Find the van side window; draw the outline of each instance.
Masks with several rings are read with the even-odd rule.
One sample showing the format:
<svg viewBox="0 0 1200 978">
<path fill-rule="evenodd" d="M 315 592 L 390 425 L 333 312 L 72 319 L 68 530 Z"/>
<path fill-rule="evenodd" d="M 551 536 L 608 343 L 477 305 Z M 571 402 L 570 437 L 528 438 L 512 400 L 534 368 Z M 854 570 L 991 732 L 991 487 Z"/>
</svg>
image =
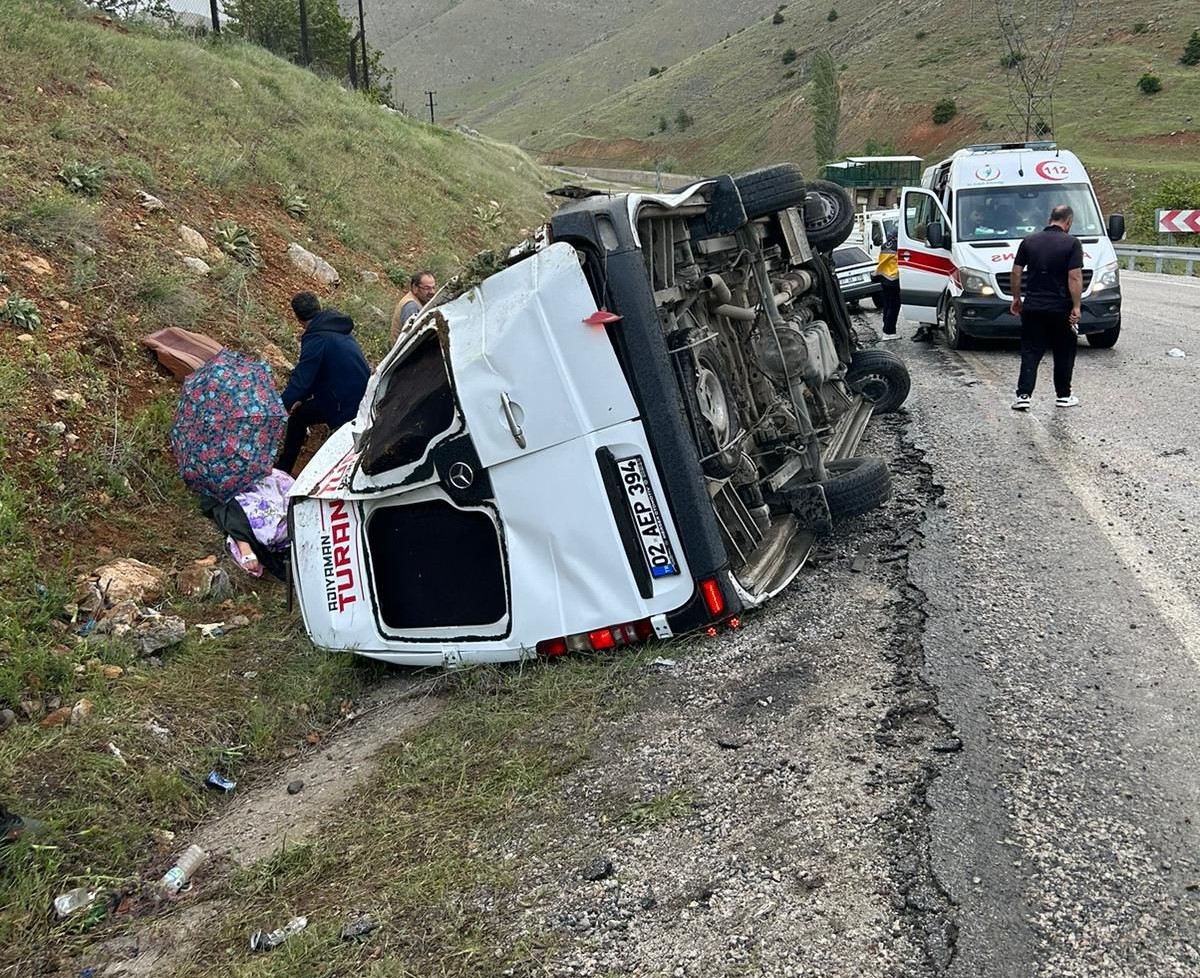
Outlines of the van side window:
<svg viewBox="0 0 1200 978">
<path fill-rule="evenodd" d="M 455 421 L 455 405 L 442 349 L 435 330 L 427 330 L 403 359 L 392 365 L 386 390 L 375 406 L 375 421 L 367 434 L 362 453 L 362 471 L 373 476 L 420 460 L 433 440 L 449 430 Z"/>
<path fill-rule="evenodd" d="M 905 213 L 905 226 L 908 237 L 927 243 L 927 231 L 928 225 L 933 218 L 933 200 L 929 195 L 921 193 L 909 195 Z"/>
</svg>

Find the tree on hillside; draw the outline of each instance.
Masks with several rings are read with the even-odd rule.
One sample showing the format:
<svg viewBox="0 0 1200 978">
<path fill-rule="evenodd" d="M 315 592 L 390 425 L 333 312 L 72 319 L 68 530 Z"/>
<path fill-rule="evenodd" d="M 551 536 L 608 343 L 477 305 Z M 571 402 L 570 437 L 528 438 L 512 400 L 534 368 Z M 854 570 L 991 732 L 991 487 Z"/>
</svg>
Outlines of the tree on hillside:
<svg viewBox="0 0 1200 978">
<path fill-rule="evenodd" d="M 299 5 L 295 0 L 224 0 L 223 4 L 227 20 L 227 30 L 294 62 L 301 63 Z M 337 0 L 307 0 L 310 65 L 314 70 L 342 79 L 347 75 L 353 24 L 340 13 Z M 392 73 L 382 65 L 382 52 L 368 47 L 368 63 L 372 96 L 380 101 L 390 102 Z"/>
<path fill-rule="evenodd" d="M 1180 59 L 1180 63 L 1187 66 L 1193 66 L 1200 65 L 1200 29 L 1193 30 Z"/>
<path fill-rule="evenodd" d="M 176 12 L 171 6 L 169 0 L 91 0 L 91 5 L 110 15 L 130 18 L 138 16 L 147 16 L 170 22 L 174 22 L 176 18 Z"/>
<path fill-rule="evenodd" d="M 690 128 L 694 121 L 693 117 L 688 114 L 685 109 L 680 108 L 675 119 L 676 125 L 681 131 Z"/>
<path fill-rule="evenodd" d="M 297 63 L 301 62 L 299 5 L 293 0 L 224 0 L 229 32 L 249 40 Z M 309 51 L 313 67 L 342 78 L 346 72 L 350 48 L 351 22 L 341 15 L 337 0 L 307 0 Z"/>
<path fill-rule="evenodd" d="M 813 125 L 813 146 L 818 166 L 836 160 L 840 121 L 840 92 L 837 67 L 830 49 L 825 49 L 815 54 L 810 68 L 813 87 L 811 102 Z"/>
</svg>

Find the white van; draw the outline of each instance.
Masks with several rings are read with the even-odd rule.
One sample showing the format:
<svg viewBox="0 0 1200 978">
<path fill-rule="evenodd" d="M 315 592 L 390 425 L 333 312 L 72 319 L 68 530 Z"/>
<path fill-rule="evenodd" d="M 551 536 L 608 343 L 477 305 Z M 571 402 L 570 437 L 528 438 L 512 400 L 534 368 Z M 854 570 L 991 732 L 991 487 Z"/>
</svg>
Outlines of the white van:
<svg viewBox="0 0 1200 978">
<path fill-rule="evenodd" d="M 1112 243 L 1124 237 L 1124 216 L 1111 214 L 1106 224 L 1086 170 L 1076 156 L 1047 141 L 969 146 L 924 172 L 922 187 L 903 190 L 898 238 L 898 259 L 904 317 L 926 326 L 944 327 L 948 345 L 957 350 L 975 337 L 1018 338 L 1021 322 L 1009 312 L 1011 269 L 1020 240 L 1045 226 L 1053 206 L 1066 203 L 1075 211 L 1071 233 L 1080 239 L 1084 251 L 1083 296 L 1079 333 L 1094 347 L 1114 346 L 1121 329 L 1121 299 L 1117 256 Z"/>
<path fill-rule="evenodd" d="M 356 419 L 333 434 L 302 473 L 291 493 L 292 568 L 305 623 L 315 644 L 418 667 L 606 650 L 728 623 L 781 591 L 795 578 L 820 533 L 887 500 L 892 482 L 884 459 L 855 455 L 871 415 L 898 409 L 910 387 L 904 363 L 886 351 L 859 348 L 830 264 L 822 252 L 842 242 L 851 224 L 849 196 L 808 186 L 794 166 L 784 164 L 702 182 L 674 195 L 609 195 L 575 187 L 537 239 L 513 251 L 504 267 L 454 298 L 449 286 L 409 323 L 373 376 Z"/>
<path fill-rule="evenodd" d="M 878 260 L 882 247 L 889 234 L 897 230 L 899 218 L 899 209 L 890 209 L 869 211 L 865 209 L 857 213 L 855 228 L 848 240 L 860 244 L 868 253 L 873 260 Z"/>
</svg>

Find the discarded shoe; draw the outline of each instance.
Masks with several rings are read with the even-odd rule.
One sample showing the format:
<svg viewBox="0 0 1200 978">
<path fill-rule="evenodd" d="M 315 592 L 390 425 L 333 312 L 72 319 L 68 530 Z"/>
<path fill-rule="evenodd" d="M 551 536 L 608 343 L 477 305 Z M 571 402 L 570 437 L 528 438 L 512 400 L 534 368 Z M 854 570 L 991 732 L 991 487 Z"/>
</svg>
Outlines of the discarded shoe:
<svg viewBox="0 0 1200 978">
<path fill-rule="evenodd" d="M 26 833 L 37 834 L 46 830 L 47 824 L 39 820 L 25 817 L 9 811 L 6 807 L 0 804 L 0 846 L 14 842 Z"/>
</svg>

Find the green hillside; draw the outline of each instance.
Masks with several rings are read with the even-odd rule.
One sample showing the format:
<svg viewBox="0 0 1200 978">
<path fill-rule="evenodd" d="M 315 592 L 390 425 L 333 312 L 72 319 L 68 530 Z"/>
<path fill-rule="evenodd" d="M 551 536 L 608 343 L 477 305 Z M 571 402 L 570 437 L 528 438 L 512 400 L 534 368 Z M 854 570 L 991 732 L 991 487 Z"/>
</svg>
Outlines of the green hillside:
<svg viewBox="0 0 1200 978">
<path fill-rule="evenodd" d="M 968 142 L 1007 136 L 1009 105 L 1003 59 L 1007 54 L 991 2 L 913 2 L 892 4 L 847 0 L 834 4 L 838 16 L 831 22 L 829 4 L 793 3 L 781 9 L 782 23 L 773 23 L 770 14 L 749 27 L 609 96 L 592 84 L 614 57 L 613 44 L 624 44 L 628 61 L 638 62 L 664 22 L 641 24 L 636 43 L 625 34 L 542 66 L 532 77 L 480 94 L 464 117 L 470 124 L 558 160 L 647 167 L 662 159 L 689 173 L 742 167 L 788 158 L 813 167 L 806 64 L 813 51 L 829 45 L 842 68 L 842 152 L 861 152 L 868 140 L 934 159 Z M 1055 99 L 1055 135 L 1106 177 L 1109 191 L 1121 198 L 1145 175 L 1195 171 L 1200 138 L 1200 68 L 1177 63 L 1190 31 L 1200 25 L 1194 3 L 1176 0 L 1148 5 L 1095 0 L 1079 5 Z M 933 125 L 931 107 L 946 96 L 957 100 L 958 116 L 946 125 Z M 1146 71 L 1158 75 L 1164 88 L 1158 95 L 1143 96 L 1136 83 Z M 684 130 L 675 122 L 682 109 L 694 122 Z M 691 4 L 692 16 L 703 17 L 705 4 Z M 798 55 L 792 63 L 783 63 L 789 47 Z"/>
<path fill-rule="evenodd" d="M 138 878 L 164 869 L 163 832 L 185 832 L 222 802 L 203 782 L 214 766 L 243 781 L 282 751 L 324 735 L 380 670 L 312 649 L 281 585 L 232 572 L 232 589 L 219 597 L 188 597 L 173 576 L 195 559 L 223 553 L 222 539 L 179 482 L 165 441 L 180 387 L 137 342 L 142 335 L 167 325 L 187 327 L 277 364 L 298 354 L 298 331 L 287 304 L 292 293 L 309 287 L 356 319 L 356 333 L 373 363 L 387 350 L 387 321 L 405 273 L 428 266 L 445 278 L 478 249 L 506 242 L 546 216 L 543 172 L 518 150 L 411 122 L 249 45 L 192 41 L 101 17 L 84 6 L 48 0 L 0 0 L 0 552 L 0 806 L 50 823 L 46 835 L 0 845 L 0 972 L 18 974 L 50 972 L 112 922 L 92 913 L 56 923 L 50 901 L 78 885 L 133 894 Z M 70 620 L 76 575 L 122 556 L 144 561 L 166 573 L 167 591 L 153 605 L 184 620 L 188 637 L 148 660 L 123 641 L 80 637 L 88 614 Z M 215 243 L 218 221 L 231 221 L 256 241 L 258 264 L 208 250 L 206 276 L 186 267 L 178 227 L 184 223 Z M 339 271 L 342 284 L 326 289 L 291 265 L 285 250 L 294 241 L 325 258 Z M 241 615 L 249 622 L 217 639 L 203 640 L 195 626 Z M 56 710 L 74 708 L 77 722 L 56 723 Z"/>
</svg>

